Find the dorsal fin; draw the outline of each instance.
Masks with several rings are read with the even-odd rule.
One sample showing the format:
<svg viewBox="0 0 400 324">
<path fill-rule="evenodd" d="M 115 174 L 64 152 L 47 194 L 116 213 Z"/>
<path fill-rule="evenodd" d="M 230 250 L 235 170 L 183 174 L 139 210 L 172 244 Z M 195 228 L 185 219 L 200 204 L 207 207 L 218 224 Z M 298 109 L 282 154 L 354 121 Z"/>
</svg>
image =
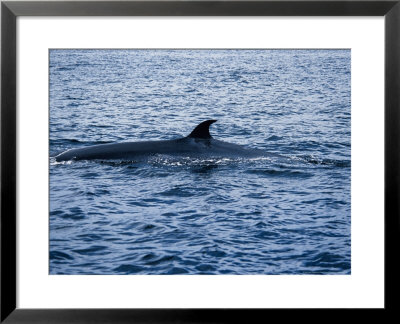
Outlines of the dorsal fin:
<svg viewBox="0 0 400 324">
<path fill-rule="evenodd" d="M 192 131 L 188 137 L 195 138 L 208 139 L 212 138 L 209 132 L 209 126 L 213 123 L 217 121 L 218 120 L 208 120 L 201 123 Z"/>
</svg>

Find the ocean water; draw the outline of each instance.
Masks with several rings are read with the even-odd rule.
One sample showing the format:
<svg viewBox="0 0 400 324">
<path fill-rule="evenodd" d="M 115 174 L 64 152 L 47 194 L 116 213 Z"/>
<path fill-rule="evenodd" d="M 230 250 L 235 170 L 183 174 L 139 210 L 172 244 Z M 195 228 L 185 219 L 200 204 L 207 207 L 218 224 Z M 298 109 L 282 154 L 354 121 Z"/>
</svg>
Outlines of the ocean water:
<svg viewBox="0 0 400 324">
<path fill-rule="evenodd" d="M 162 274 L 204 275 L 243 274 L 273 275 L 284 274 L 351 274 L 351 54 L 350 50 L 51 50 L 49 63 L 50 83 L 50 211 L 49 274 L 157 275 Z M 188 135 L 197 124 L 208 119 L 218 119 L 210 128 L 212 136 L 217 139 L 275 153 L 277 158 L 206 158 L 153 156 L 147 161 L 80 161 L 56 162 L 53 156 L 68 149 L 113 142 L 173 139 Z"/>
</svg>

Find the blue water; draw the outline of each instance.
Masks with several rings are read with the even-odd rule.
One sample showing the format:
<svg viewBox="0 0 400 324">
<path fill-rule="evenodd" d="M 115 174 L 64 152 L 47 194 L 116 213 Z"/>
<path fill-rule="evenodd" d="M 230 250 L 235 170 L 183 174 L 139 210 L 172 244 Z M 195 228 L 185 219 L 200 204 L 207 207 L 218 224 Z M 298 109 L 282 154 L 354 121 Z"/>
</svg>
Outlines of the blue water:
<svg viewBox="0 0 400 324">
<path fill-rule="evenodd" d="M 351 50 L 50 50 L 50 255 L 49 274 L 351 274 L 351 204 L 350 187 L 351 165 Z M 182 157 L 154 156 L 147 162 L 123 161 L 73 161 L 57 163 L 51 156 L 68 149 L 113 142 L 172 139 L 188 135 L 196 125 L 207 119 L 218 119 L 210 128 L 213 138 L 275 153 L 279 157 L 258 159 L 230 158 L 199 159 Z"/>
</svg>

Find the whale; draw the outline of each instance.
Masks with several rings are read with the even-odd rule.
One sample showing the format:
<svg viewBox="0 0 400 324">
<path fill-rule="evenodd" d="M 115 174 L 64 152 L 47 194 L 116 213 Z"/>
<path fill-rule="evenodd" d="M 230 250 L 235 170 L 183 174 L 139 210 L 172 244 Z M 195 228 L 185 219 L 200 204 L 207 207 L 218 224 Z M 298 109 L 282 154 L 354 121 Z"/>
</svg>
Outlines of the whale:
<svg viewBox="0 0 400 324">
<path fill-rule="evenodd" d="M 213 138 L 210 134 L 209 127 L 218 120 L 211 119 L 202 122 L 196 126 L 188 136 L 170 140 L 148 141 L 124 142 L 94 145 L 74 149 L 70 149 L 55 156 L 55 160 L 58 162 L 74 160 L 132 160 L 134 161 L 143 158 L 147 158 L 156 155 L 176 156 L 194 158 L 235 158 L 239 157 L 252 158 L 260 157 L 268 155 L 265 151 L 219 140 Z"/>
</svg>

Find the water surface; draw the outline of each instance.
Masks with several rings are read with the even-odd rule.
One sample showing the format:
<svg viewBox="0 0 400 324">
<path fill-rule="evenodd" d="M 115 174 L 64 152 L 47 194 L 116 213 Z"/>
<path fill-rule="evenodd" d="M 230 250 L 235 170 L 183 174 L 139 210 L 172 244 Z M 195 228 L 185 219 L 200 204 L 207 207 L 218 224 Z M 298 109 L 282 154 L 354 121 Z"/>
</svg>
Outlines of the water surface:
<svg viewBox="0 0 400 324">
<path fill-rule="evenodd" d="M 206 119 L 218 119 L 211 127 L 211 134 L 217 139 L 265 150 L 280 157 L 258 159 L 232 158 L 199 159 L 184 157 L 153 156 L 148 162 L 122 161 L 78 161 L 57 163 L 50 158 L 50 274 L 325 274 L 351 274 L 350 202 L 351 127 L 350 50 L 50 50 L 50 156 L 65 150 L 96 144 L 129 141 L 172 139 L 188 135 L 197 124 Z"/>
</svg>

